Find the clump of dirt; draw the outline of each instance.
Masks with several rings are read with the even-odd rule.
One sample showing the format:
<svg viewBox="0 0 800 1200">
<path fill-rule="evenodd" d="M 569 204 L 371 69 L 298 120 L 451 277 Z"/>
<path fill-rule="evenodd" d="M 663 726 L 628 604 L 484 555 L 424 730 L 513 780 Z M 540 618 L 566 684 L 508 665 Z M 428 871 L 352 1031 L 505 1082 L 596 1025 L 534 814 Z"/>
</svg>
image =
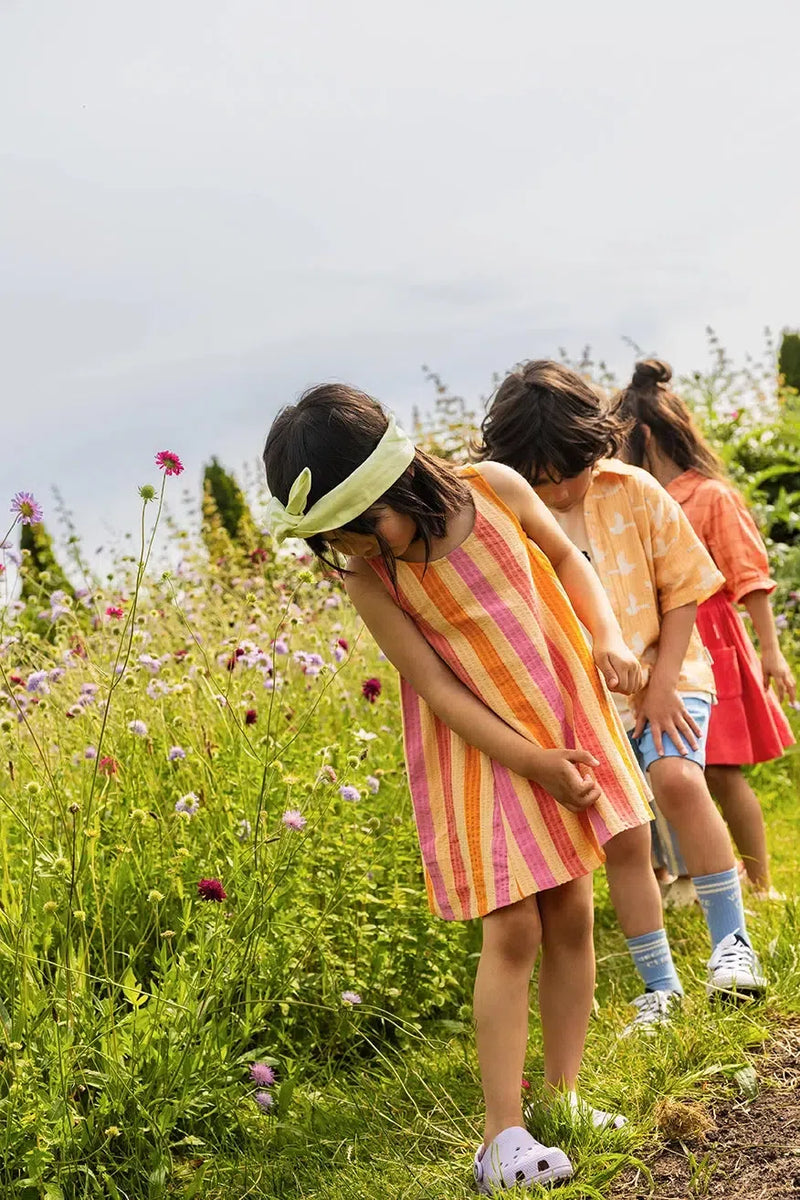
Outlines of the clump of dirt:
<svg viewBox="0 0 800 1200">
<path fill-rule="evenodd" d="M 785 1026 L 757 1065 L 759 1093 L 754 1099 L 732 1098 L 709 1106 L 662 1101 L 658 1115 L 659 1126 L 668 1143 L 647 1163 L 654 1177 L 653 1190 L 640 1180 L 635 1184 L 620 1178 L 616 1195 L 628 1199 L 655 1196 L 660 1200 L 685 1200 L 689 1197 L 705 1197 L 711 1200 L 794 1200 L 800 1199 L 800 1020 Z M 697 1109 L 705 1114 L 705 1123 L 699 1119 Z"/>
</svg>

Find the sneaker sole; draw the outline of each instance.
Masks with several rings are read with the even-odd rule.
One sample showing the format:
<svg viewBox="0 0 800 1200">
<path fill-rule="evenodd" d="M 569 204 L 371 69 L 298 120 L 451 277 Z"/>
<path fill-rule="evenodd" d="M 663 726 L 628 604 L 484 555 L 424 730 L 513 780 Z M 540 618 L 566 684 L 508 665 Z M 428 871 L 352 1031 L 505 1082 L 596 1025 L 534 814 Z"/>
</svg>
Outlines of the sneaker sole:
<svg viewBox="0 0 800 1200">
<path fill-rule="evenodd" d="M 734 1004 L 743 1004 L 763 999 L 767 990 L 766 985 L 753 988 L 720 986 L 707 982 L 706 989 L 708 998 L 718 998 Z"/>
</svg>

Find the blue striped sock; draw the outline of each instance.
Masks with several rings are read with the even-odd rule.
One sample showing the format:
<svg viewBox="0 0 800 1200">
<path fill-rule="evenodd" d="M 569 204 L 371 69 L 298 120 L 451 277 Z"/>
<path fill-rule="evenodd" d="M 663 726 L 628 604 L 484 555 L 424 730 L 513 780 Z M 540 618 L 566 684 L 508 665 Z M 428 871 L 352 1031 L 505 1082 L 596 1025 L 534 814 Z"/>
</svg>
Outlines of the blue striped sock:
<svg viewBox="0 0 800 1200">
<path fill-rule="evenodd" d="M 641 976 L 647 991 L 664 991 L 673 992 L 683 995 L 683 990 L 674 966 L 665 930 L 663 928 L 627 940 L 627 945 L 636 968 Z"/>
<path fill-rule="evenodd" d="M 693 878 L 693 882 L 708 925 L 713 950 L 727 935 L 738 931 L 748 942 L 740 884 L 737 871 L 735 867 L 727 871 Z"/>
</svg>

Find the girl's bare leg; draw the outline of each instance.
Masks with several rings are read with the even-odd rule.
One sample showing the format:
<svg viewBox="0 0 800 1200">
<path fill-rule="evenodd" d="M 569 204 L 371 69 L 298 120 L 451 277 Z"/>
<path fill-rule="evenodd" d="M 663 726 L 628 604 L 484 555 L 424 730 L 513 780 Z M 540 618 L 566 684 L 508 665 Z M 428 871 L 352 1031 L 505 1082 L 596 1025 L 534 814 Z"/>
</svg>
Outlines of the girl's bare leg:
<svg viewBox="0 0 800 1200">
<path fill-rule="evenodd" d="M 593 1002 L 595 979 L 595 965 L 593 941 L 593 876 L 589 875 L 541 893 L 538 898 L 542 931 L 542 959 L 539 971 L 539 997 L 543 1036 L 546 1085 L 553 1090 L 575 1091 Z"/>
<path fill-rule="evenodd" d="M 759 891 L 768 891 L 770 887 L 770 877 L 765 825 L 760 803 L 739 766 L 711 766 L 706 767 L 706 778 L 710 791 L 719 805 L 737 848 L 743 860 L 749 881 Z"/>
<path fill-rule="evenodd" d="M 541 942 L 542 930 L 536 896 L 532 896 L 483 917 L 483 944 L 474 989 L 474 1015 L 478 1056 L 486 1108 L 485 1146 L 505 1128 L 523 1125 L 521 1102 L 521 1084 L 528 1036 L 530 979 Z"/>
</svg>

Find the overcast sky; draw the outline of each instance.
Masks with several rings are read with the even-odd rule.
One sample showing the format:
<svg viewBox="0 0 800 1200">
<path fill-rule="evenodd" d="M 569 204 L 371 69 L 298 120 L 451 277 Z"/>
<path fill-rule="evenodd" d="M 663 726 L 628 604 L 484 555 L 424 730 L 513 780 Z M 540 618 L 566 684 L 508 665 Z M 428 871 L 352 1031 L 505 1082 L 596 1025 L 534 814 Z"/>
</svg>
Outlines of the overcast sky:
<svg viewBox="0 0 800 1200">
<path fill-rule="evenodd" d="M 51 511 L 50 485 L 62 488 L 91 549 L 137 521 L 136 485 L 154 478 L 153 453 L 167 447 L 182 454 L 192 486 L 212 452 L 234 468 L 257 456 L 272 414 L 311 382 L 338 377 L 361 385 L 402 413 L 431 399 L 419 367 L 427 362 L 468 397 L 486 393 L 492 373 L 518 360 L 591 345 L 622 372 L 631 362 L 624 335 L 687 370 L 705 362 L 704 327 L 712 323 L 735 356 L 761 351 L 763 326 L 800 325 L 800 67 L 800 5 L 786 0 L 676 0 L 660 5 L 623 0 L 540 3 L 535 0 L 327 0 L 0 0 L 0 366 L 3 402 L 0 507 L 16 489 L 31 489 Z"/>
</svg>

